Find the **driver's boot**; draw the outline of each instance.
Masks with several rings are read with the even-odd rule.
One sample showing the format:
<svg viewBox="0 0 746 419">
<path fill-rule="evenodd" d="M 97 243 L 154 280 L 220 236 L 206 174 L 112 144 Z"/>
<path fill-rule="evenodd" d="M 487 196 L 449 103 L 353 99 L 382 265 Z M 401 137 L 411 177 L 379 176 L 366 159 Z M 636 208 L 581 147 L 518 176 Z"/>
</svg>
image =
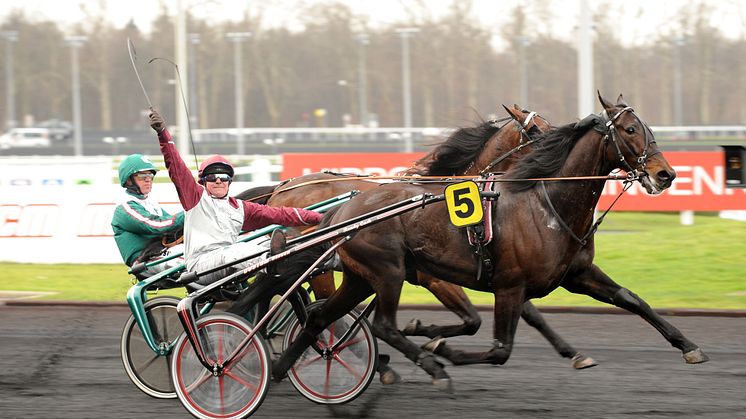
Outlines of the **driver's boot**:
<svg viewBox="0 0 746 419">
<path fill-rule="evenodd" d="M 284 233 L 281 229 L 275 229 L 271 234 L 269 251 L 267 256 L 273 256 L 277 254 L 282 253 L 286 248 L 286 237 Z M 282 264 L 285 261 L 279 261 L 279 262 L 268 265 L 266 269 L 267 273 L 270 278 L 275 278 L 279 276 L 279 272 L 278 265 Z"/>
</svg>

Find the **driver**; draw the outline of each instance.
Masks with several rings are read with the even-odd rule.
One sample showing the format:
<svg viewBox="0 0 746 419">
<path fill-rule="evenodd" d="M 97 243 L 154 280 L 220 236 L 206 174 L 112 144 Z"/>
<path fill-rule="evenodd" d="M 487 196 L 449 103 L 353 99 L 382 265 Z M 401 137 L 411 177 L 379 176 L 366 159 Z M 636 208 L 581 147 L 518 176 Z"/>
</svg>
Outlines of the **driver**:
<svg viewBox="0 0 746 419">
<path fill-rule="evenodd" d="M 157 111 L 151 108 L 150 125 L 157 132 L 161 150 L 169 175 L 176 187 L 180 201 L 185 211 L 185 255 L 187 270 L 199 272 L 235 261 L 247 255 L 268 250 L 255 242 L 237 242 L 240 231 L 250 231 L 273 224 L 288 226 L 317 225 L 320 221 L 323 214 L 299 208 L 285 207 L 271 207 L 246 201 L 241 201 L 227 195 L 234 173 L 233 165 L 224 157 L 215 155 L 204 160 L 199 166 L 198 181 L 194 180 L 192 173 L 183 161 L 176 148 L 164 120 Z M 229 274 L 231 270 L 224 270 L 200 279 L 196 282 L 204 285 Z M 244 269 L 265 256 L 232 265 L 232 268 Z"/>
<path fill-rule="evenodd" d="M 184 225 L 184 213 L 180 212 L 175 215 L 169 214 L 151 195 L 153 180 L 157 170 L 151 160 L 141 154 L 132 154 L 123 159 L 118 170 L 120 185 L 125 189 L 114 212 L 111 225 L 114 232 L 114 238 L 124 262 L 129 267 L 138 262 L 149 262 L 184 250 L 183 244 L 165 248 L 160 242 L 164 236 L 180 236 Z M 150 267 L 138 275 L 145 277 L 152 275 L 183 263 L 183 258 L 176 258 Z"/>
</svg>

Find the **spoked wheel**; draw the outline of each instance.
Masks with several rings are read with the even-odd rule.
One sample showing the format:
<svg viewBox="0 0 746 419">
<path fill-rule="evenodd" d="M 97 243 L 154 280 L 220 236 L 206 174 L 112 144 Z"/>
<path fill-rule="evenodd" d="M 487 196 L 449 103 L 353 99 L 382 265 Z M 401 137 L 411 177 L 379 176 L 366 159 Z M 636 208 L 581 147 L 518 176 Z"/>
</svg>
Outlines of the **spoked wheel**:
<svg viewBox="0 0 746 419">
<path fill-rule="evenodd" d="M 120 346 L 121 356 L 126 373 L 132 382 L 142 391 L 152 397 L 164 399 L 176 397 L 170 374 L 171 358 L 170 350 L 164 355 L 155 352 L 148 346 L 142 333 L 135 320 L 134 315 L 130 315 L 123 329 Z M 183 331 L 176 310 L 179 299 L 175 297 L 165 296 L 160 296 L 145 302 L 144 309 L 156 344 L 165 349 L 169 348 Z"/>
<path fill-rule="evenodd" d="M 288 372 L 288 377 L 293 386 L 306 398 L 319 404 L 342 404 L 353 400 L 363 393 L 374 378 L 378 356 L 377 343 L 367 318 L 361 318 L 356 327 L 357 331 L 334 350 L 333 347 L 350 327 L 358 316 L 357 311 L 347 314 L 327 327 L 317 338 L 317 346 L 308 348 L 298 359 Z M 288 347 L 302 331 L 302 326 L 295 317 L 288 328 L 284 343 L 284 348 Z M 320 305 L 324 301 L 316 301 L 308 307 L 309 311 Z"/>
<path fill-rule="evenodd" d="M 272 317 L 264 328 L 263 335 L 270 348 L 274 359 L 278 358 L 285 348 L 285 336 L 287 335 L 289 328 L 293 322 L 297 323 L 298 319 L 290 301 L 286 300 L 282 304 L 279 309 Z M 310 297 L 307 291 L 300 286 L 296 291 L 295 297 L 299 299 L 306 308 L 311 302 Z M 271 307 L 276 303 L 277 297 L 271 301 Z"/>
<path fill-rule="evenodd" d="M 244 418 L 250 416 L 261 404 L 266 396 L 269 386 L 271 367 L 268 349 L 262 337 L 258 334 L 253 336 L 246 348 L 238 355 L 237 360 L 232 366 L 215 375 L 201 364 L 184 332 L 174 348 L 171 366 L 173 382 L 178 398 L 191 414 L 199 418 Z M 206 355 L 210 364 L 222 364 L 233 352 L 251 331 L 251 325 L 242 317 L 229 313 L 217 313 L 204 316 L 197 321 L 197 330 L 204 339 Z"/>
</svg>

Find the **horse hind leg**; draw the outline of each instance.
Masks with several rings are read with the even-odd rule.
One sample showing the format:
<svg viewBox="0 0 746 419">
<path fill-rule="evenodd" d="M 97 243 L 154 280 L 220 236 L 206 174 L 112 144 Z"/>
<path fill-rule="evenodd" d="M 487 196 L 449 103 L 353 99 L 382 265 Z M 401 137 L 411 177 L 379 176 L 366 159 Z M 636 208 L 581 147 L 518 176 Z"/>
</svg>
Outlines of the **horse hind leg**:
<svg viewBox="0 0 746 419">
<path fill-rule="evenodd" d="M 431 338 L 442 337 L 448 337 L 466 335 L 474 335 L 479 329 L 481 325 L 481 317 L 461 287 L 444 281 L 418 271 L 417 276 L 417 283 L 426 288 L 448 309 L 457 315 L 463 320 L 463 324 L 453 325 L 432 325 L 426 326 L 418 319 L 412 319 L 405 327 L 402 331 L 405 335 L 416 336 L 426 336 Z"/>
<path fill-rule="evenodd" d="M 447 359 L 455 365 L 485 364 L 502 365 L 508 360 L 512 352 L 513 342 L 519 318 L 523 309 L 524 292 L 522 288 L 516 288 L 507 289 L 497 289 L 493 291 L 495 296 L 494 317 L 494 339 L 492 348 L 484 352 L 468 352 L 450 348 L 444 338 L 437 338 L 423 345 L 424 349 Z"/>
<path fill-rule="evenodd" d="M 595 360 L 579 352 L 554 331 L 547 323 L 542 315 L 530 301 L 526 301 L 523 306 L 521 316 L 527 324 L 534 328 L 542 334 L 562 357 L 570 359 L 572 368 L 579 370 L 592 367 L 597 365 Z"/>
</svg>

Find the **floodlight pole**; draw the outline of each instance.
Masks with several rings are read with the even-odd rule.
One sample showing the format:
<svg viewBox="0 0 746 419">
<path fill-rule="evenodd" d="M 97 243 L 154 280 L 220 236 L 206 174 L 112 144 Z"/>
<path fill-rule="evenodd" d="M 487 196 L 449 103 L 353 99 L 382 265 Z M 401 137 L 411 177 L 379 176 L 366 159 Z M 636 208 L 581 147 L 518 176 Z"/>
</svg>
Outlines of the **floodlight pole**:
<svg viewBox="0 0 746 419">
<path fill-rule="evenodd" d="M 594 81 L 593 66 L 592 18 L 588 0 L 579 0 L 579 6 L 578 45 L 577 43 L 578 55 L 578 117 L 583 118 L 593 112 L 594 97 L 593 90 Z"/>
<path fill-rule="evenodd" d="M 369 122 L 367 104 L 367 90 L 366 57 L 366 53 L 365 49 L 369 42 L 369 36 L 366 34 L 357 34 L 354 39 L 360 44 L 359 52 L 358 69 L 358 82 L 359 100 L 360 124 L 365 127 L 367 127 Z"/>
<path fill-rule="evenodd" d="M 176 142 L 179 153 L 183 156 L 189 154 L 189 140 L 190 136 L 187 112 L 184 103 L 189 103 L 190 91 L 188 83 L 190 69 L 188 68 L 187 35 L 187 31 L 186 0 L 177 0 L 177 16 L 175 28 L 175 38 L 176 60 L 182 82 L 188 85 L 182 86 L 178 83 L 175 84 L 175 90 L 174 94 L 178 131 L 176 138 Z M 183 98 L 180 98 L 180 89 L 183 94 Z"/>
<path fill-rule="evenodd" d="M 682 62 L 681 52 L 685 44 L 685 40 L 683 37 L 679 37 L 675 40 L 674 51 L 674 79 L 673 122 L 675 126 L 683 126 L 683 85 Z"/>
<path fill-rule="evenodd" d="M 403 118 L 404 128 L 412 128 L 412 107 L 410 69 L 410 47 L 409 40 L 412 36 L 420 31 L 419 28 L 410 27 L 395 29 L 400 36 L 402 41 L 402 79 L 403 101 Z M 409 153 L 413 152 L 412 133 L 408 130 L 402 134 L 404 134 L 405 143 L 404 152 Z"/>
<path fill-rule="evenodd" d="M 243 90 L 243 72 L 241 44 L 251 37 L 251 32 L 232 32 L 225 35 L 229 41 L 234 43 L 234 67 L 235 89 L 235 98 L 237 138 L 237 154 L 241 155 L 245 154 L 244 135 L 244 113 Z"/>
<path fill-rule="evenodd" d="M 188 54 L 190 71 L 189 72 L 189 85 L 190 89 L 189 100 L 189 115 L 192 128 L 198 128 L 197 94 L 197 83 L 196 70 L 197 66 L 196 61 L 196 51 L 201 40 L 200 34 L 196 33 L 189 33 L 188 36 L 189 42 L 192 46 L 191 50 Z"/>
<path fill-rule="evenodd" d="M 83 156 L 82 143 L 82 129 L 81 106 L 80 88 L 79 65 L 79 57 L 78 50 L 87 40 L 87 36 L 67 36 L 65 40 L 71 51 L 71 66 L 72 88 L 73 114 L 73 120 L 74 156 Z"/>
<path fill-rule="evenodd" d="M 520 73 L 520 94 L 519 94 L 521 106 L 529 108 L 528 97 L 528 78 L 527 51 L 526 51 L 529 41 L 527 37 L 523 36 L 519 36 L 516 38 L 519 48 L 519 59 L 520 61 L 519 65 Z"/>
<path fill-rule="evenodd" d="M 18 41 L 18 31 L 4 31 L 0 33 L 0 38 L 6 39 L 6 48 L 5 53 L 6 57 L 5 62 L 6 84 L 6 107 L 7 111 L 6 130 L 9 130 L 17 126 L 15 107 L 14 73 L 13 52 L 13 43 Z"/>
</svg>

